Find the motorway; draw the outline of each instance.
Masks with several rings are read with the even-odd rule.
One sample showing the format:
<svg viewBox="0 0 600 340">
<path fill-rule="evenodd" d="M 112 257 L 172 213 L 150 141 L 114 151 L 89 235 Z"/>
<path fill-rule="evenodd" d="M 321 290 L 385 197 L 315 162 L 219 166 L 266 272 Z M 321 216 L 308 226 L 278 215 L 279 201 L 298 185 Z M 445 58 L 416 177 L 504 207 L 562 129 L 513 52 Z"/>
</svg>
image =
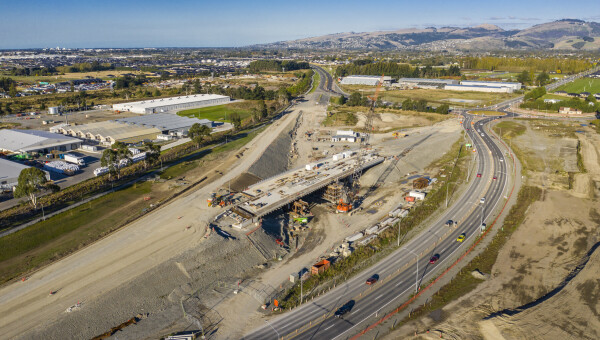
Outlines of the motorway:
<svg viewBox="0 0 600 340">
<path fill-rule="evenodd" d="M 468 189 L 433 223 L 424 231 L 397 250 L 376 264 L 321 296 L 291 311 L 269 320 L 249 334 L 243 339 L 347 339 L 358 333 L 385 313 L 409 299 L 410 295 L 455 261 L 469 246 L 482 231 L 482 223 L 485 223 L 498 205 L 504 202 L 510 173 L 507 169 L 507 160 L 499 147 L 484 130 L 484 125 L 499 117 L 487 117 L 475 122 L 473 116 L 463 113 L 463 127 L 471 140 L 478 160 L 476 173 L 482 176 L 473 175 Z M 333 80 L 330 75 L 319 67 L 313 67 L 326 81 L 320 83 L 320 89 L 326 92 L 340 94 L 332 89 Z M 598 70 L 598 68 L 565 78 L 546 86 L 550 90 Z M 522 100 L 522 96 L 489 107 L 489 109 L 500 109 L 508 117 L 515 116 L 505 109 Z M 334 317 L 334 312 L 343 305 L 348 305 L 352 308 L 341 318 Z M 371 286 L 365 284 L 366 280 L 374 275 L 378 275 L 382 280 Z M 450 228 L 443 225 L 448 220 L 459 221 L 458 228 Z M 429 260 L 435 253 L 441 257 L 434 265 Z M 461 233 L 466 233 L 466 240 L 461 243 L 456 240 Z M 485 203 L 480 203 L 481 197 L 485 197 Z"/>
<path fill-rule="evenodd" d="M 433 223 L 424 231 L 397 250 L 373 266 L 333 289 L 329 292 L 289 312 L 274 318 L 249 334 L 243 339 L 276 339 L 282 337 L 286 339 L 345 339 L 354 335 L 363 329 L 379 315 L 401 304 L 420 286 L 435 277 L 436 273 L 448 266 L 465 251 L 481 231 L 481 224 L 488 219 L 496 206 L 504 201 L 503 196 L 507 188 L 508 176 L 506 160 L 501 150 L 486 133 L 482 126 L 498 117 L 487 117 L 471 124 L 473 117 L 465 114 L 463 121 L 463 125 L 475 148 L 478 162 L 476 171 L 471 177 L 469 188 Z M 333 318 L 333 313 L 341 306 L 348 303 L 353 304 L 352 309 L 342 318 Z M 371 287 L 365 284 L 366 280 L 376 273 L 382 279 Z M 444 222 L 450 219 L 460 222 L 457 228 L 445 227 Z M 430 265 L 429 260 L 433 254 L 440 254 L 440 260 Z M 456 242 L 457 237 L 464 232 L 468 238 L 463 242 Z M 485 197 L 485 204 L 480 204 L 481 197 Z M 482 174 L 478 178 L 475 173 Z"/>
<path fill-rule="evenodd" d="M 350 96 L 340 89 L 335 81 L 334 81 L 332 75 L 319 66 L 313 65 L 312 64 L 312 68 L 319 74 L 322 81 L 319 82 L 318 89 L 322 92 L 338 96 L 343 95 L 347 97 Z"/>
</svg>

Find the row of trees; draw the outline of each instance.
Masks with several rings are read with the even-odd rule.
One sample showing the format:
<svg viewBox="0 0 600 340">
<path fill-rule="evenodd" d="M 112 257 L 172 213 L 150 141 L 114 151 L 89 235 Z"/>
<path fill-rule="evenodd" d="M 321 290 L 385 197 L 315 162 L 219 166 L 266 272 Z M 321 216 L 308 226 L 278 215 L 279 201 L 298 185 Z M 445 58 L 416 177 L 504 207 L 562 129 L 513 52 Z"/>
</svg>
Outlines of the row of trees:
<svg viewBox="0 0 600 340">
<path fill-rule="evenodd" d="M 579 73 L 593 66 L 588 61 L 579 59 L 551 58 L 514 58 L 492 57 L 465 57 L 460 60 L 461 67 L 467 69 L 482 69 L 493 70 L 520 71 L 524 69 L 536 72 L 548 72 L 552 71 L 566 73 Z"/>
<path fill-rule="evenodd" d="M 310 67 L 309 62 L 299 61 L 290 61 L 286 60 L 282 61 L 278 60 L 257 60 L 251 62 L 248 67 L 250 71 L 254 73 L 264 71 L 294 71 L 298 70 L 309 69 Z"/>
<path fill-rule="evenodd" d="M 418 100 L 413 100 L 407 97 L 398 108 L 406 111 L 433 112 L 443 114 L 449 114 L 450 108 L 448 104 L 441 104 L 436 108 L 429 106 L 426 100 L 422 99 Z M 353 92 L 347 101 L 343 96 L 339 97 L 333 97 L 329 100 L 332 104 L 354 106 L 369 106 L 369 100 L 357 92 Z M 384 105 L 380 97 L 375 104 L 379 107 L 384 106 Z"/>
<path fill-rule="evenodd" d="M 584 100 L 576 98 L 572 98 L 560 101 L 556 103 L 544 102 L 543 96 L 547 93 L 545 87 L 537 87 L 524 95 L 524 102 L 519 106 L 523 108 L 534 109 L 538 109 L 558 112 L 561 107 L 568 107 L 581 110 L 583 112 L 588 113 L 600 111 L 600 103 L 598 103 L 595 97 L 591 94 Z"/>
<path fill-rule="evenodd" d="M 454 65 L 447 68 L 435 68 L 431 66 L 421 67 L 413 67 L 408 64 L 402 64 L 391 62 L 386 62 L 366 63 L 360 60 L 353 62 L 355 63 L 339 66 L 335 71 L 337 76 L 342 77 L 350 75 L 383 75 L 401 78 L 402 77 L 425 77 L 429 78 L 434 77 L 457 77 L 461 76 L 460 68 Z"/>
<path fill-rule="evenodd" d="M 14 87 L 16 83 L 12 78 L 8 77 L 0 77 L 0 90 L 7 92 L 12 88 L 10 87 Z"/>
<path fill-rule="evenodd" d="M 523 84 L 528 84 L 532 85 L 543 86 L 549 83 L 550 83 L 550 78 L 548 74 L 549 73 L 543 72 L 539 73 L 536 77 L 533 71 L 529 71 L 523 70 L 517 77 L 517 81 Z"/>
</svg>

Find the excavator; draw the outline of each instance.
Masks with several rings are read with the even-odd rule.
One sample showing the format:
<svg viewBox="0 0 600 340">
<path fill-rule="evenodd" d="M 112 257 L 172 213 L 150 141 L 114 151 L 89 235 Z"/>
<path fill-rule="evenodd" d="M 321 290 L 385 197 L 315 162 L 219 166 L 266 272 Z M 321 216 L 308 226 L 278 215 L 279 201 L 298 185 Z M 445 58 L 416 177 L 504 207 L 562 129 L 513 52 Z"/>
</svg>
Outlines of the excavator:
<svg viewBox="0 0 600 340">
<path fill-rule="evenodd" d="M 365 124 L 365 130 L 366 132 L 360 143 L 360 148 L 357 154 L 357 161 L 352 178 L 351 186 L 349 189 L 345 188 L 337 206 L 336 213 L 350 213 L 353 208 L 353 203 L 357 197 L 359 189 L 359 180 L 362 174 L 362 170 L 363 158 L 367 150 L 368 140 L 372 129 L 372 122 L 374 114 L 374 108 L 380 92 L 383 82 L 384 76 L 383 74 L 377 86 L 373 97 L 368 97 L 371 101 L 371 105 L 367 114 L 367 118 Z"/>
</svg>

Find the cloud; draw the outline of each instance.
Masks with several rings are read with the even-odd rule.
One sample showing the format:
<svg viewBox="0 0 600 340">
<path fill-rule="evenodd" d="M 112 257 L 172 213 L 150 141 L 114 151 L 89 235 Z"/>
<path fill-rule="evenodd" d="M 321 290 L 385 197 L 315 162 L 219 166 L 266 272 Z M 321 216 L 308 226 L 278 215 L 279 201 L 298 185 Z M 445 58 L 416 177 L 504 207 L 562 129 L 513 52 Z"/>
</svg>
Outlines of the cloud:
<svg viewBox="0 0 600 340">
<path fill-rule="evenodd" d="M 523 21 L 537 21 L 541 20 L 540 18 L 528 17 L 518 17 L 514 16 L 502 17 L 498 17 L 495 16 L 487 18 L 487 20 L 492 21 L 508 20 Z"/>
</svg>

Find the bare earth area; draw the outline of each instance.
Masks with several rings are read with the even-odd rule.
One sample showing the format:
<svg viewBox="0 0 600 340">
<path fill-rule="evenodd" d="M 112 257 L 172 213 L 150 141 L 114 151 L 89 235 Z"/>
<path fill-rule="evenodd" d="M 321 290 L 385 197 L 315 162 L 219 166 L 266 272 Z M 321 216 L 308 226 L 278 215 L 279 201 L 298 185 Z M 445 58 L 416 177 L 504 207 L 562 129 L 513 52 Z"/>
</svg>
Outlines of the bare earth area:
<svg viewBox="0 0 600 340">
<path fill-rule="evenodd" d="M 597 185 L 600 168 L 598 153 L 600 149 L 600 137 L 590 129 L 576 136 L 581 142 L 581 151 L 587 173 L 577 173 L 571 190 L 565 180 L 566 172 L 577 171 L 576 139 L 552 137 L 558 132 L 556 128 L 543 129 L 537 122 L 517 121 L 527 127 L 527 132 L 511 141 L 528 158 L 524 160 L 534 169 L 527 172 L 529 185 L 537 185 L 545 189 L 542 199 L 531 206 L 524 221 L 501 250 L 490 277 L 468 294 L 423 318 L 409 322 L 387 336 L 386 339 L 414 338 L 431 339 L 442 337 L 448 339 L 598 339 L 600 335 L 600 316 L 598 312 L 600 292 L 600 280 L 598 274 L 600 263 L 600 254 L 597 249 L 600 241 L 600 214 Z"/>
</svg>

